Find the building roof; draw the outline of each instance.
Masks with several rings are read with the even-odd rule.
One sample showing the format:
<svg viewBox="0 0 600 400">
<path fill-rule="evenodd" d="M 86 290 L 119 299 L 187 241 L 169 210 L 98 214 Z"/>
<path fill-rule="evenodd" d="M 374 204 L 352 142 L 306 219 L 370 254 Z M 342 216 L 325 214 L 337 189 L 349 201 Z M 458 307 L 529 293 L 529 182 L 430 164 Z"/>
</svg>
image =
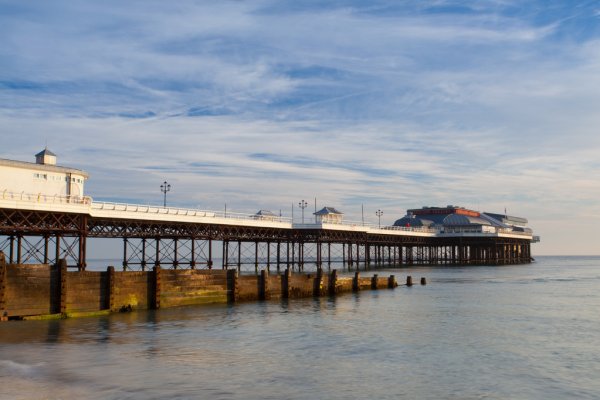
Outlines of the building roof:
<svg viewBox="0 0 600 400">
<path fill-rule="evenodd" d="M 519 217 L 496 213 L 485 212 L 483 213 L 493 218 L 508 224 L 526 225 L 529 221 L 525 218 Z"/>
<path fill-rule="evenodd" d="M 451 214 L 445 217 L 443 222 L 444 226 L 470 226 L 474 225 L 481 226 L 490 226 L 493 224 L 487 220 L 482 218 L 465 215 L 457 214 Z"/>
<path fill-rule="evenodd" d="M 406 227 L 429 227 L 437 223 L 433 220 L 428 218 L 423 218 L 410 214 L 399 219 L 394 222 L 393 226 Z"/>
<path fill-rule="evenodd" d="M 35 157 L 39 157 L 47 155 L 57 157 L 55 156 L 57 155 L 52 152 L 46 147 L 46 148 L 37 154 L 36 153 Z"/>
<path fill-rule="evenodd" d="M 275 217 L 278 216 L 272 212 L 268 210 L 260 210 L 254 215 L 258 216 L 262 216 Z"/>
<path fill-rule="evenodd" d="M 343 215 L 343 213 L 339 211 L 332 207 L 324 207 L 324 208 L 312 214 L 315 215 L 327 215 L 334 214 Z"/>
<path fill-rule="evenodd" d="M 73 173 L 81 175 L 87 179 L 89 176 L 87 172 L 78 169 L 72 168 L 53 165 L 42 164 L 20 161 L 4 159 L 0 159 L 0 166 L 5 166 L 19 168 L 24 168 L 28 169 L 44 171 L 60 173 Z"/>
</svg>

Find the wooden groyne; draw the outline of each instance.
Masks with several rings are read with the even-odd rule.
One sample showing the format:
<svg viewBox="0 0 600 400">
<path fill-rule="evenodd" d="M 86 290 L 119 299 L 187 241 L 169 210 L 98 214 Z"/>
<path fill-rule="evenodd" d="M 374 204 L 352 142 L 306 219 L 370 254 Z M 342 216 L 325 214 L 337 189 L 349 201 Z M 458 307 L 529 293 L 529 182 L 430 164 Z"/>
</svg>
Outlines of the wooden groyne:
<svg viewBox="0 0 600 400">
<path fill-rule="evenodd" d="M 114 312 L 216 303 L 231 303 L 262 300 L 303 298 L 317 296 L 333 296 L 346 292 L 394 288 L 398 286 L 395 276 L 383 277 L 376 276 L 362 277 L 358 271 L 352 276 L 339 276 L 335 269 L 328 273 L 321 271 L 311 274 L 293 273 L 288 269 L 280 274 L 270 274 L 268 270 L 262 270 L 258 275 L 240 275 L 237 270 L 178 270 L 155 267 L 150 271 L 115 271 L 114 267 L 108 267 L 106 271 L 68 271 L 66 261 L 62 259 L 57 265 L 41 264 L 6 264 L 4 255 L 0 252 L 0 320 L 36 318 L 62 318 L 89 315 L 96 315 Z"/>
</svg>

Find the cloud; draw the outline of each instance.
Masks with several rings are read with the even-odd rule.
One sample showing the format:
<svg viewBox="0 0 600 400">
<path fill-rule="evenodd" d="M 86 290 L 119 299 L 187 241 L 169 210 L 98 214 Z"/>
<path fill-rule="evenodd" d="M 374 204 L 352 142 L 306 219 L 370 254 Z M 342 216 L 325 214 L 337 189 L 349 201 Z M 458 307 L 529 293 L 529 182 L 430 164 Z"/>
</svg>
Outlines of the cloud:
<svg viewBox="0 0 600 400">
<path fill-rule="evenodd" d="M 491 1 L 487 2 L 439 1 L 400 2 L 382 1 L 296 2 L 292 4 L 265 1 L 200 3 L 183 1 L 173 5 L 160 2 L 94 3 L 75 1 L 32 4 L 4 2 L 0 23 L 0 126 L 4 140 L 2 158 L 26 159 L 47 142 L 65 164 L 83 168 L 92 173 L 88 188 L 93 197 L 147 203 L 161 201 L 158 186 L 165 178 L 173 185 L 170 198 L 180 206 L 210 208 L 228 207 L 249 213 L 263 207 L 285 212 L 302 198 L 341 208 L 350 219 L 360 219 L 360 209 L 384 209 L 388 224 L 410 207 L 456 204 L 494 211 L 508 209 L 528 217 L 546 240 L 538 247 L 544 252 L 595 252 L 591 223 L 576 241 L 566 231 L 579 230 L 576 219 L 598 222 L 598 161 L 600 116 L 595 108 L 599 102 L 600 32 L 591 3 Z"/>
</svg>

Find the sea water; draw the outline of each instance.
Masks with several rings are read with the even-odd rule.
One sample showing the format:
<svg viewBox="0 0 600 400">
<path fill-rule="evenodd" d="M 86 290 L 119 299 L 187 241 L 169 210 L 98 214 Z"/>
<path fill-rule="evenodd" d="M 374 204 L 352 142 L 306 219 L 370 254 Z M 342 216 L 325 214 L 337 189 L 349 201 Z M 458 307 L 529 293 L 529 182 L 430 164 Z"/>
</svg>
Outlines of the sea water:
<svg viewBox="0 0 600 400">
<path fill-rule="evenodd" d="M 401 399 L 600 399 L 600 257 L 540 257 L 531 265 L 397 268 L 376 272 L 382 275 L 395 274 L 401 283 L 407 275 L 427 277 L 427 285 L 341 295 L 336 297 L 224 305 L 188 307 L 118 314 L 102 317 L 47 321 L 13 321 L 0 324 L 0 399 Z"/>
</svg>

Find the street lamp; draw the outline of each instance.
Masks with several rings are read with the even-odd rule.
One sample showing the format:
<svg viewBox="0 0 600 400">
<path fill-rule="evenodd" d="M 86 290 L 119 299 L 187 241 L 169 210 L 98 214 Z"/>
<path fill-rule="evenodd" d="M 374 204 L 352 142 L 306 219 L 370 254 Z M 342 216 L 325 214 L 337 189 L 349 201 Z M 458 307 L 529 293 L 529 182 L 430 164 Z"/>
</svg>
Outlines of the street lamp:
<svg viewBox="0 0 600 400">
<path fill-rule="evenodd" d="M 381 221 L 381 216 L 383 215 L 383 211 L 379 209 L 378 209 L 375 214 L 378 216 L 378 227 L 381 228 L 380 219 Z"/>
<path fill-rule="evenodd" d="M 164 195 L 164 206 L 166 209 L 166 198 L 167 192 L 169 192 L 171 188 L 171 185 L 166 181 L 164 181 L 162 185 L 161 183 L 160 189 L 161 187 L 161 191 Z"/>
<path fill-rule="evenodd" d="M 301 200 L 301 202 L 299 202 L 299 206 L 302 210 L 302 224 L 304 224 L 304 210 L 308 205 L 308 204 L 305 200 Z"/>
</svg>

